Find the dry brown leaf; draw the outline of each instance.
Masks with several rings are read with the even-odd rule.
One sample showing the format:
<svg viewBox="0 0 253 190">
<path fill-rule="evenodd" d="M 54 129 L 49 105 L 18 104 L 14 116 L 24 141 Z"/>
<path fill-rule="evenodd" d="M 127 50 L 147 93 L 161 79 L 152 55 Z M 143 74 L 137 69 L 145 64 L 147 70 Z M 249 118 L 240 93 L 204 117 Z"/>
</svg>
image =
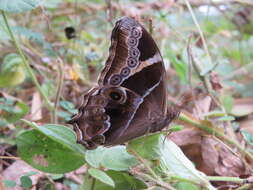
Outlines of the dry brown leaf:
<svg viewBox="0 0 253 190">
<path fill-rule="evenodd" d="M 31 111 L 30 120 L 35 121 L 42 119 L 42 103 L 41 98 L 39 92 L 35 92 L 34 91 L 32 100 Z"/>
<path fill-rule="evenodd" d="M 193 109 L 193 115 L 197 118 L 203 119 L 203 114 L 207 113 L 209 112 L 212 100 L 210 96 L 207 96 L 203 98 L 195 101 L 195 105 Z"/>
<path fill-rule="evenodd" d="M 171 140 L 179 146 L 183 146 L 191 144 L 200 144 L 201 142 L 201 132 L 200 130 L 196 130 L 196 128 L 189 128 L 176 132 L 174 132 L 168 136 L 170 140 Z"/>
<path fill-rule="evenodd" d="M 232 115 L 239 117 L 245 116 L 250 114 L 253 113 L 253 98 L 243 98 L 239 99 L 235 99 L 234 102 L 231 112 Z"/>
<path fill-rule="evenodd" d="M 20 177 L 24 175 L 29 172 L 34 171 L 38 172 L 37 174 L 30 176 L 31 180 L 32 180 L 32 184 L 36 184 L 39 179 L 40 178 L 46 175 L 44 174 L 46 173 L 40 172 L 40 171 L 33 168 L 29 165 L 23 161 L 21 160 L 17 160 L 6 169 L 3 171 L 2 175 L 5 180 L 10 180 L 14 181 L 18 184 L 20 185 Z M 20 187 L 14 187 L 16 188 L 11 188 L 14 190 L 22 190 L 22 188 Z M 10 188 L 9 190 L 11 190 L 12 189 Z"/>
<path fill-rule="evenodd" d="M 245 120 L 242 121 L 239 121 L 240 127 L 240 129 L 244 130 L 248 130 L 247 131 L 253 134 L 253 118 Z"/>
<path fill-rule="evenodd" d="M 201 147 L 201 154 L 206 167 L 205 169 L 206 173 L 208 171 L 207 175 L 214 175 L 214 168 L 217 167 L 219 158 L 219 154 L 217 149 L 216 147 L 218 144 L 218 142 L 211 138 L 207 136 L 205 136 L 202 138 Z"/>
</svg>

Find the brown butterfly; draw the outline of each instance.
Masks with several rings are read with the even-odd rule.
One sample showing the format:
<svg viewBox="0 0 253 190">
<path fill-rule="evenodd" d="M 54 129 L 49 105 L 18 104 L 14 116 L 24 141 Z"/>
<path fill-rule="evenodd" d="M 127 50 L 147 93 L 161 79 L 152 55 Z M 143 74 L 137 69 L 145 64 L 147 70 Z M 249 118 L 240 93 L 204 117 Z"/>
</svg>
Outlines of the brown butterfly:
<svg viewBox="0 0 253 190">
<path fill-rule="evenodd" d="M 100 75 L 97 86 L 91 89 L 88 93 L 84 95 L 84 101 L 79 109 L 79 112 L 72 119 L 69 123 L 73 124 L 77 137 L 77 142 L 82 144 L 88 149 L 94 149 L 100 145 L 107 146 L 121 144 L 135 138 L 143 135 L 161 130 L 168 125 L 171 121 L 177 117 L 180 111 L 171 107 L 167 107 L 167 94 L 165 78 L 165 70 L 162 57 L 158 48 L 151 36 L 142 25 L 133 19 L 128 17 L 124 17 L 117 21 L 111 35 L 111 45 L 109 51 L 109 56 L 106 62 L 105 66 Z"/>
</svg>

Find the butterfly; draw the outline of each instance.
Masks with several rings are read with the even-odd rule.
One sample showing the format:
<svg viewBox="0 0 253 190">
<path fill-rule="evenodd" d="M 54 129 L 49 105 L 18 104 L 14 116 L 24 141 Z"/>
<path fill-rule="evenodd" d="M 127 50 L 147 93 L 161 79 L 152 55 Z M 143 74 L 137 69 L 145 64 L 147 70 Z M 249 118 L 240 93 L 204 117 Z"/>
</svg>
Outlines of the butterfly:
<svg viewBox="0 0 253 190">
<path fill-rule="evenodd" d="M 124 17 L 117 21 L 111 35 L 111 45 L 109 49 L 109 56 L 102 71 L 101 72 L 96 86 L 95 86 L 84 95 L 83 102 L 79 109 L 77 114 L 73 116 L 70 122 L 72 124 L 77 136 L 77 142 L 83 145 L 88 149 L 95 149 L 98 145 L 109 146 L 122 144 L 130 140 L 144 135 L 148 133 L 153 133 L 161 130 L 167 126 L 174 119 L 179 115 L 180 111 L 167 105 L 167 89 L 165 77 L 166 73 L 162 57 L 160 52 L 154 40 L 144 27 L 138 22 L 132 18 L 128 17 Z"/>
</svg>

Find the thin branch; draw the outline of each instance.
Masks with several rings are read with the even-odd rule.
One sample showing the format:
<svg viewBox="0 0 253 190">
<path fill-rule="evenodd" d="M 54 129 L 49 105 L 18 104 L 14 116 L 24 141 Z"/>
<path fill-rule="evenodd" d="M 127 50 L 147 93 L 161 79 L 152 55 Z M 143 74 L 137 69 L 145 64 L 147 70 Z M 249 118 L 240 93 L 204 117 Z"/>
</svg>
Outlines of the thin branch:
<svg viewBox="0 0 253 190">
<path fill-rule="evenodd" d="M 57 83 L 57 89 L 55 101 L 54 105 L 53 116 L 53 123 L 58 123 L 57 110 L 59 102 L 62 89 L 63 85 L 64 77 L 63 67 L 63 63 L 61 59 L 59 58 L 57 59 L 58 65 L 58 71 L 59 75 Z"/>
<path fill-rule="evenodd" d="M 6 159 L 17 160 L 21 160 L 21 158 L 12 156 L 0 156 L 0 159 Z"/>
<path fill-rule="evenodd" d="M 187 6 L 187 7 L 189 10 L 195 25 L 196 25 L 198 31 L 200 35 L 201 39 L 203 43 L 204 49 L 207 55 L 208 60 L 210 64 L 211 65 L 212 65 L 212 61 L 211 58 L 207 45 L 206 41 L 204 37 L 204 35 L 201 29 L 196 17 L 190 4 L 188 0 L 184 0 Z"/>
</svg>

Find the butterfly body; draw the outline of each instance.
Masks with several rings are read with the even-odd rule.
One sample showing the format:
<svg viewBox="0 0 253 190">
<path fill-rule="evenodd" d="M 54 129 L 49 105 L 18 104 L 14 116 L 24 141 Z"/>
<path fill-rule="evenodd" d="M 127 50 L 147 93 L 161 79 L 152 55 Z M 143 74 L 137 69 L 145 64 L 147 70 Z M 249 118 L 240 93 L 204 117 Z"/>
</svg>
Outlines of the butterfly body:
<svg viewBox="0 0 253 190">
<path fill-rule="evenodd" d="M 101 73 L 98 81 L 98 85 L 90 90 L 84 97 L 83 103 L 79 109 L 78 114 L 73 117 L 71 121 L 77 134 L 78 142 L 82 144 L 88 149 L 93 149 L 100 145 L 106 146 L 120 144 L 132 139 L 146 134 L 150 132 L 160 131 L 172 121 L 178 115 L 179 111 L 168 111 L 167 102 L 167 93 L 165 79 L 165 69 L 161 55 L 157 46 L 152 38 L 142 25 L 133 19 L 128 17 L 124 17 L 117 21 L 111 36 L 111 46 L 109 50 L 109 55 L 104 68 Z"/>
</svg>

